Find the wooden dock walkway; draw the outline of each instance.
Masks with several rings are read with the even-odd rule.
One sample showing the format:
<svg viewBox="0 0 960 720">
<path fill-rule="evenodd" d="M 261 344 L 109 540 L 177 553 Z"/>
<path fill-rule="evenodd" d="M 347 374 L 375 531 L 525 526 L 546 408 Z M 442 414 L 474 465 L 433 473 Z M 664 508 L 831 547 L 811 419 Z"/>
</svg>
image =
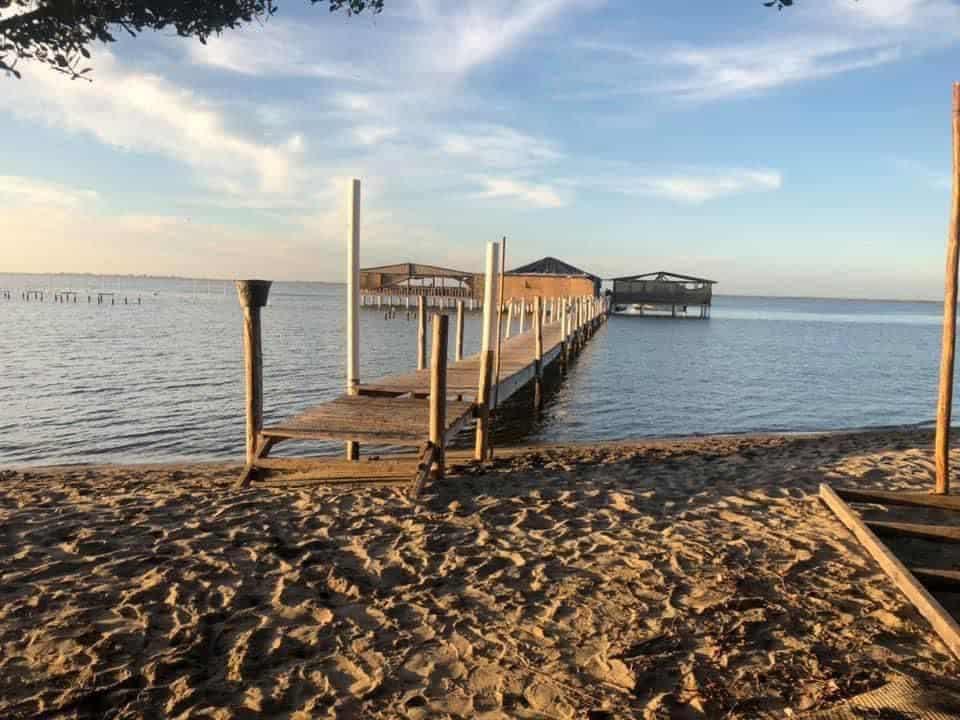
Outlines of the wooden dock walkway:
<svg viewBox="0 0 960 720">
<path fill-rule="evenodd" d="M 593 296 L 521 299 L 518 303 L 503 301 L 503 257 L 500 243 L 488 242 L 483 290 L 483 317 L 480 353 L 462 359 L 465 300 L 458 300 L 453 363 L 447 363 L 449 316 L 438 311 L 433 318 L 432 356 L 427 370 L 427 317 L 425 297 L 418 296 L 418 370 L 364 382 L 359 379 L 360 280 L 359 259 L 359 180 L 352 185 L 347 280 L 347 362 L 346 393 L 274 425 L 263 427 L 263 369 L 260 310 L 267 303 L 271 282 L 259 280 L 237 281 L 238 296 L 243 309 L 246 403 L 246 467 L 240 482 L 245 485 L 270 467 L 267 457 L 276 443 L 297 440 L 343 440 L 348 461 L 359 460 L 361 446 L 421 446 L 423 458 L 414 480 L 415 493 L 429 474 L 436 479 L 443 477 L 446 444 L 472 420 L 476 420 L 475 460 L 483 462 L 489 458 L 491 411 L 533 381 L 535 406 L 542 404 L 544 372 L 558 361 L 564 363 L 587 342 L 597 327 L 605 321 L 609 308 L 605 299 Z M 518 323 L 520 333 L 511 335 Z"/>
<path fill-rule="evenodd" d="M 382 445 L 422 445 L 428 436 L 429 415 L 430 371 L 425 369 L 360 383 L 357 395 L 344 395 L 310 409 L 281 423 L 263 428 L 261 439 L 271 444 L 283 440 L 339 440 Z M 473 416 L 478 398 L 481 357 L 479 353 L 450 365 L 447 372 L 446 441 L 452 439 Z M 490 391 L 503 403 L 536 377 L 535 333 L 531 330 L 503 341 L 501 347 L 501 379 Z M 543 326 L 543 368 L 548 367 L 560 357 L 564 348 L 563 332 L 560 321 Z"/>
</svg>

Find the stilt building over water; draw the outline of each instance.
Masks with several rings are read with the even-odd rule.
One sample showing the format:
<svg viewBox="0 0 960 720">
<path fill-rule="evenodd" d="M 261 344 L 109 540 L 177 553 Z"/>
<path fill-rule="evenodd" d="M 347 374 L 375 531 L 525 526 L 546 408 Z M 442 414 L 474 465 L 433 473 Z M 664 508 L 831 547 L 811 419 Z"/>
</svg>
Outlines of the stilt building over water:
<svg viewBox="0 0 960 720">
<path fill-rule="evenodd" d="M 635 315 L 664 315 L 689 317 L 690 308 L 697 308 L 697 318 L 709 318 L 712 302 L 712 287 L 717 281 L 662 271 L 645 274 L 613 278 L 613 296 L 612 301 L 614 312 Z"/>
<path fill-rule="evenodd" d="M 508 272 L 504 276 L 504 297 L 520 300 L 542 297 L 582 297 L 587 296 L 598 297 L 600 293 L 601 279 L 563 261 L 548 256 Z"/>
<path fill-rule="evenodd" d="M 424 296 L 428 305 L 446 306 L 457 300 L 465 300 L 469 309 L 481 306 L 483 297 L 483 275 L 466 271 L 410 262 L 360 269 L 361 305 L 380 304 L 411 306 L 411 296 L 415 307 L 417 297 Z"/>
</svg>

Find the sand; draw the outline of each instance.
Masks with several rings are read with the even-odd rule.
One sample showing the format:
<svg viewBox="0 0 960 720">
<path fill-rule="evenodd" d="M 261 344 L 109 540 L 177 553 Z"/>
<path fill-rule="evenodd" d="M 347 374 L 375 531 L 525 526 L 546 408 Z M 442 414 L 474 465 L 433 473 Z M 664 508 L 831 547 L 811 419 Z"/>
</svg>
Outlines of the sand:
<svg viewBox="0 0 960 720">
<path fill-rule="evenodd" d="M 0 718 L 64 717 L 361 718 L 763 718 L 829 706 L 904 674 L 926 672 L 957 676 L 960 666 L 867 555 L 816 498 L 817 483 L 926 490 L 933 470 L 928 432 L 882 432 L 810 438 L 724 438 L 514 451 L 490 467 L 431 485 L 416 504 L 397 488 L 231 488 L 239 466 L 79 467 L 0 472 Z"/>
</svg>

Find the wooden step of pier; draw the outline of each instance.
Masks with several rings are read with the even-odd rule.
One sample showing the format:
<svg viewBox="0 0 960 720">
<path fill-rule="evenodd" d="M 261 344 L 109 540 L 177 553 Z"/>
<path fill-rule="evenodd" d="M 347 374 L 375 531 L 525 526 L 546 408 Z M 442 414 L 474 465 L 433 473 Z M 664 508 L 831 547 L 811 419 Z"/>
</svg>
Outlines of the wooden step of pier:
<svg viewBox="0 0 960 720">
<path fill-rule="evenodd" d="M 263 429 L 260 434 L 264 439 L 337 440 L 361 442 L 365 444 L 417 446 L 422 445 L 428 435 L 429 419 L 429 400 L 417 398 L 350 396 L 344 395 L 332 401 L 313 407 L 294 417 Z M 454 436 L 472 416 L 473 402 L 448 401 L 446 406 L 447 438 Z"/>
</svg>

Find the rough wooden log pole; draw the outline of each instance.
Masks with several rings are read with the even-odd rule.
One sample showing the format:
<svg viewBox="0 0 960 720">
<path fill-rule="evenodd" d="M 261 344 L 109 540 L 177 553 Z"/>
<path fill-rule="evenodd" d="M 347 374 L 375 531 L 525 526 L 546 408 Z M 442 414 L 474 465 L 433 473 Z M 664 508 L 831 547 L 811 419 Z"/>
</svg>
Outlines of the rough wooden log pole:
<svg viewBox="0 0 960 720">
<path fill-rule="evenodd" d="M 542 408 L 543 398 L 543 355 L 542 314 L 543 298 L 538 296 L 534 301 L 534 325 L 533 330 L 535 334 L 535 342 L 534 363 L 535 375 L 534 398 L 534 405 L 536 409 Z"/>
<path fill-rule="evenodd" d="M 442 479 L 444 475 L 445 451 L 447 364 L 448 342 L 448 324 L 449 316 L 445 314 L 435 314 L 433 320 L 429 417 L 429 440 L 437 448 L 431 473 L 434 480 Z"/>
<path fill-rule="evenodd" d="M 460 362 L 463 358 L 463 347 L 464 325 L 464 300 L 457 300 L 457 307 L 456 331 L 455 343 L 455 361 Z"/>
<path fill-rule="evenodd" d="M 350 186 L 347 249 L 347 368 L 346 387 L 348 395 L 356 395 L 359 389 L 359 303 L 360 281 L 359 275 L 361 184 L 359 179 L 353 179 Z M 348 460 L 359 460 L 359 444 L 349 440 L 345 445 L 345 455 Z M 377 295 L 377 302 L 380 307 L 381 296 Z"/>
<path fill-rule="evenodd" d="M 418 296 L 418 342 L 417 369 L 423 371 L 426 367 L 426 304 L 424 295 Z"/>
<path fill-rule="evenodd" d="M 947 249 L 944 313 L 935 450 L 936 479 L 935 494 L 948 494 L 950 489 L 949 462 L 950 428 L 952 408 L 956 330 L 958 270 L 958 251 L 960 227 L 960 83 L 955 83 L 953 89 L 952 127 L 953 139 L 953 195 Z"/>
<path fill-rule="evenodd" d="M 263 425 L 263 400 L 262 345 L 260 310 L 267 303 L 271 282 L 262 280 L 245 280 L 236 282 L 238 296 L 243 312 L 243 336 L 246 404 L 246 462 L 248 466 L 253 464 L 256 458 L 257 446 L 259 435 Z"/>
<path fill-rule="evenodd" d="M 498 292 L 496 287 L 499 246 L 496 242 L 490 242 L 487 247 L 483 310 L 483 319 L 479 378 L 477 400 L 477 416 L 474 460 L 481 461 L 486 459 L 489 437 L 491 386 L 494 363 L 493 345 L 497 331 L 493 324 L 499 324 L 499 309 Z"/>
</svg>

